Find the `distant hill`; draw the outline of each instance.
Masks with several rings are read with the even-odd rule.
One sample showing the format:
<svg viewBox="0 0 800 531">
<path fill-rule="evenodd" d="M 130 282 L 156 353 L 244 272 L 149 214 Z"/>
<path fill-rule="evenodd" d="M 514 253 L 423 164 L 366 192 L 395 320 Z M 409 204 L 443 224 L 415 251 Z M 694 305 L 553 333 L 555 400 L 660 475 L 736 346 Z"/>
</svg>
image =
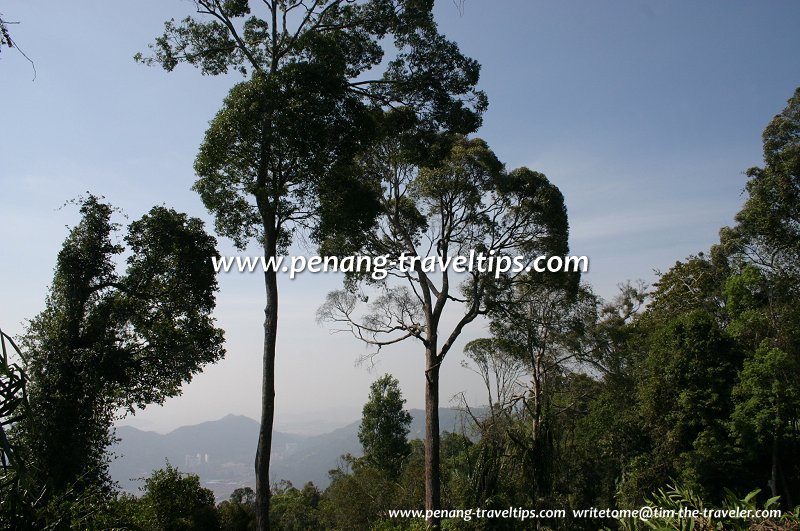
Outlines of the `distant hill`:
<svg viewBox="0 0 800 531">
<path fill-rule="evenodd" d="M 128 426 L 117 427 L 116 434 L 120 441 L 110 449 L 117 458 L 110 465 L 111 476 L 126 491 L 137 492 L 142 482 L 136 479 L 149 476 L 152 471 L 163 467 L 166 459 L 182 471 L 196 473 L 205 487 L 212 489 L 219 500 L 226 499 L 236 487 L 255 485 L 254 469 L 255 450 L 259 427 L 256 421 L 244 416 L 229 415 L 218 420 L 179 428 L 166 434 L 144 431 Z M 347 452 L 360 457 L 361 449 L 357 435 L 360 420 L 322 435 L 307 436 L 273 432 L 271 467 L 272 482 L 286 478 L 298 487 L 309 481 L 323 489 L 329 484 L 328 471 L 336 467 L 340 456 Z M 461 412 L 442 408 L 440 412 L 440 427 L 442 431 L 460 431 Z M 410 410 L 412 417 L 409 439 L 422 438 L 424 434 L 424 410 Z"/>
</svg>

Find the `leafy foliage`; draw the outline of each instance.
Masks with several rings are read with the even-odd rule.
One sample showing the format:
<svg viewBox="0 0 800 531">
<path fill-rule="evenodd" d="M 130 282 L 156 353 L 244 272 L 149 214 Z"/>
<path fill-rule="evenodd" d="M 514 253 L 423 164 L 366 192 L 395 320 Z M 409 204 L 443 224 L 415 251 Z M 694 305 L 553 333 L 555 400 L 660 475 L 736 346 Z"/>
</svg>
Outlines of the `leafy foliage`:
<svg viewBox="0 0 800 531">
<path fill-rule="evenodd" d="M 402 463 L 411 451 L 407 438 L 412 417 L 403 407 L 405 402 L 400 393 L 398 381 L 387 373 L 371 385 L 369 399 L 364 406 L 358 436 L 364 451 L 364 462 L 381 470 L 391 479 L 396 479 L 399 475 Z"/>
<path fill-rule="evenodd" d="M 24 518 L 25 506 L 30 503 L 29 480 L 25 464 L 18 454 L 20 449 L 12 443 L 6 431 L 28 413 L 26 390 L 27 377 L 23 369 L 12 356 L 22 361 L 22 354 L 13 339 L 0 330 L 0 492 L 3 496 L 0 500 L 0 513 L 12 522 L 18 523 Z"/>
<path fill-rule="evenodd" d="M 301 489 L 297 489 L 289 482 L 283 482 L 273 489 L 270 508 L 270 518 L 273 525 L 279 529 L 289 531 L 302 531 L 308 529 L 318 529 L 322 527 L 321 522 L 322 516 L 318 508 L 321 498 L 321 493 L 313 483 L 309 482 Z"/>
<path fill-rule="evenodd" d="M 217 507 L 220 523 L 220 528 L 225 531 L 247 531 L 255 529 L 255 493 L 251 487 L 240 487 L 231 492 L 230 499 L 222 502 Z"/>
<path fill-rule="evenodd" d="M 475 88 L 479 75 L 479 63 L 462 55 L 457 45 L 440 34 L 433 18 L 432 0 L 326 0 L 309 2 L 251 2 L 243 0 L 196 0 L 198 17 L 166 22 L 163 33 L 151 46 L 152 56 L 135 55 L 136 61 L 159 65 L 169 72 L 182 62 L 197 66 L 203 74 L 218 75 L 232 69 L 250 78 L 233 89 L 209 129 L 195 165 L 199 178 L 195 185 L 206 207 L 214 214 L 217 230 L 243 249 L 254 238 L 271 258 L 288 248 L 295 230 L 306 230 L 324 252 L 339 254 L 358 249 L 378 213 L 378 188 L 353 170 L 357 156 L 373 144 L 385 109 L 402 109 L 409 119 L 404 130 L 416 137 L 428 137 L 441 131 L 466 134 L 478 129 L 487 97 Z M 269 459 L 274 411 L 274 374 L 278 313 L 278 289 L 274 270 L 264 274 L 266 293 L 262 414 L 256 461 L 256 511 L 261 529 L 269 525 Z"/>
<path fill-rule="evenodd" d="M 117 227 L 111 220 L 112 208 L 92 195 L 81 204 L 82 221 L 72 229 L 59 254 L 53 282 L 44 311 L 31 321 L 23 340 L 26 372 L 29 376 L 28 393 L 31 411 L 14 426 L 14 441 L 25 449 L 24 456 L 42 500 L 92 486 L 108 493 L 111 487 L 107 474 L 108 457 L 105 451 L 112 439 L 110 430 L 119 408 L 144 407 L 180 393 L 180 385 L 207 364 L 223 357 L 222 331 L 214 327 L 212 317 L 216 279 L 209 259 L 216 254 L 214 239 L 203 232 L 201 221 L 159 206 L 131 225 L 125 238 L 132 251 L 124 274 L 118 273 L 114 259 L 124 248 L 111 240 Z"/>
<path fill-rule="evenodd" d="M 497 274 L 493 269 L 476 267 L 459 277 L 447 267 L 422 267 L 424 261 L 440 263 L 475 253 L 511 260 L 515 256 L 527 256 L 530 261 L 537 254 L 566 252 L 568 227 L 563 195 L 542 174 L 523 168 L 508 172 L 483 139 L 452 136 L 441 142 L 449 147 L 440 160 L 423 165 L 400 136 L 383 139 L 372 152 L 360 160 L 361 172 L 377 183 L 382 191 L 378 224 L 368 239 L 364 251 L 373 256 L 386 256 L 392 263 L 390 277 L 376 282 L 363 277 L 352 277 L 343 290 L 331 292 L 317 314 L 319 321 L 331 323 L 377 349 L 409 339 L 419 340 L 425 356 L 426 407 L 426 509 L 440 509 L 438 386 L 442 363 L 465 327 L 497 306 L 520 278 L 511 274 Z M 358 291 L 364 284 L 372 284 L 377 291 L 364 316 L 360 315 L 360 303 L 367 300 Z M 445 309 L 459 304 L 463 313 L 451 328 L 442 325 Z M 409 259 L 417 260 L 416 265 L 409 266 Z M 434 517 L 429 524 L 439 525 Z"/>
<path fill-rule="evenodd" d="M 722 518 L 711 516 L 688 517 L 680 516 L 681 510 L 686 511 L 698 510 L 702 514 L 704 509 L 711 509 L 702 497 L 698 496 L 692 489 L 676 485 L 669 485 L 665 488 L 661 488 L 646 502 L 649 506 L 672 511 L 674 516 L 659 517 L 644 521 L 629 519 L 620 519 L 620 529 L 629 530 L 651 529 L 684 531 L 703 530 L 730 530 L 743 531 L 755 529 L 773 529 L 794 530 L 800 528 L 797 509 L 778 518 Z M 776 509 L 778 499 L 774 497 L 767 500 L 760 507 L 757 501 L 760 490 L 756 489 L 740 499 L 731 491 L 727 490 L 721 505 L 713 507 L 719 511 L 738 512 Z"/>
<path fill-rule="evenodd" d="M 193 474 L 183 474 L 167 462 L 164 469 L 156 470 L 145 480 L 143 489 L 144 493 L 139 501 L 139 518 L 141 527 L 146 529 L 170 531 L 187 530 L 212 530 L 219 529 L 218 517 L 215 509 L 213 492 L 200 486 L 199 477 Z"/>
<path fill-rule="evenodd" d="M 800 292 L 800 88 L 764 131 L 764 167 L 748 169 L 747 199 L 733 227 L 721 230 L 719 245 L 678 262 L 660 276 L 652 293 L 627 283 L 609 304 L 599 299 L 573 275 L 511 275 L 477 271 L 460 278 L 430 275 L 420 267 L 393 271 L 390 281 L 353 276 L 318 312 L 378 348 L 414 337 L 424 346 L 426 361 L 426 439 L 407 441 L 409 418 L 396 380 L 387 375 L 373 384 L 359 433 L 365 457 L 343 456 L 327 490 L 281 482 L 271 488 L 271 506 L 263 490 L 272 418 L 277 297 L 275 277 L 266 274 L 265 413 L 259 446 L 258 489 L 240 488 L 215 509 L 213 493 L 169 464 L 146 479 L 143 497 L 119 496 L 107 476 L 107 450 L 116 413 L 165 401 L 206 364 L 222 357 L 222 334 L 211 319 L 216 283 L 210 263 L 215 243 L 197 220 L 160 206 L 129 226 L 123 242 L 132 251 L 123 268 L 111 207 L 92 196 L 81 203 L 82 219 L 63 244 L 44 312 L 31 321 L 19 348 L 3 333 L 0 368 L 0 527 L 6 529 L 128 528 L 147 529 L 421 529 L 423 522 L 388 518 L 390 508 L 636 508 L 645 503 L 668 510 L 783 508 L 783 517 L 757 520 L 709 517 L 660 517 L 650 521 L 555 519 L 530 522 L 534 528 L 591 529 L 612 524 L 624 529 L 798 529 L 800 476 Z M 147 61 L 171 70 L 184 61 L 211 75 L 238 69 L 248 79 L 234 87 L 210 127 L 196 162 L 196 189 L 215 218 L 217 230 L 241 248 L 256 239 L 270 256 L 287 250 L 297 230 L 305 230 L 325 252 L 444 258 L 474 250 L 502 256 L 567 253 L 568 223 L 562 195 L 542 174 L 523 167 L 508 172 L 483 140 L 463 136 L 478 127 L 486 98 L 476 89 L 479 66 L 438 33 L 428 0 L 325 0 L 309 3 L 196 0 L 200 17 L 168 22 Z M 438 433 L 439 369 L 465 327 L 481 316 L 489 316 L 491 336 L 470 342 L 464 350 L 487 390 L 486 408 L 465 408 L 469 424 L 462 433 Z M 446 529 L 512 529 L 517 521 L 432 520 Z M 461 304 L 464 315 L 444 334 L 443 308 Z M 370 302 L 358 288 L 377 290 L 362 319 L 358 304 Z M 0 46 L 12 44 L 4 21 L 0 19 Z M 24 361 L 24 370 L 9 361 L 7 345 Z"/>
</svg>

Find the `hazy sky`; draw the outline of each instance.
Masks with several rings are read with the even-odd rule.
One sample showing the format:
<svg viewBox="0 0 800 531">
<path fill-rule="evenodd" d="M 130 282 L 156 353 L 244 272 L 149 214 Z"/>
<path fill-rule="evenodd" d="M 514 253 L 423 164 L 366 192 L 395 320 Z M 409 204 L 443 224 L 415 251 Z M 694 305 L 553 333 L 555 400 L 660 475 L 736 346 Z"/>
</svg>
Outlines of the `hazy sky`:
<svg viewBox="0 0 800 531">
<path fill-rule="evenodd" d="M 442 30 L 482 64 L 481 85 L 491 102 L 480 133 L 510 168 L 525 166 L 545 173 L 564 193 L 570 216 L 572 253 L 591 257 L 591 272 L 584 277 L 602 295 L 612 297 L 617 283 L 630 279 L 654 280 L 653 269 L 667 270 L 675 260 L 708 248 L 743 203 L 744 169 L 761 163 L 761 131 L 800 84 L 800 1 L 781 1 L 468 0 L 464 3 L 441 0 L 436 9 Z M 36 80 L 29 63 L 13 50 L 0 50 L 0 206 L 3 259 L 0 265 L 0 326 L 9 334 L 21 333 L 24 320 L 41 311 L 58 249 L 78 216 L 75 207 L 58 208 L 67 200 L 89 192 L 103 196 L 133 219 L 160 203 L 211 220 L 193 191 L 193 160 L 207 124 L 238 77 L 206 77 L 184 65 L 172 73 L 135 64 L 131 58 L 161 32 L 163 20 L 189 15 L 194 4 L 186 0 L 92 1 L 4 0 L 0 6 L 4 19 L 21 22 L 9 28 L 18 44 L 36 62 Z M 306 429 L 313 420 L 320 430 L 358 418 L 371 381 L 387 371 L 398 377 L 410 407 L 423 407 L 422 352 L 413 342 L 386 349 L 373 370 L 353 365 L 366 350 L 350 336 L 332 335 L 315 323 L 314 313 L 328 291 L 340 287 L 340 276 L 302 274 L 294 282 L 282 278 L 277 373 L 277 428 Z M 259 418 L 263 289 L 260 275 L 222 274 L 216 316 L 226 332 L 227 358 L 185 385 L 183 395 L 126 419 L 125 423 L 158 431 L 218 418 L 230 412 Z M 462 340 L 442 370 L 442 405 L 461 390 L 478 403 L 482 398 L 476 377 L 458 365 Z M 480 324 L 464 335 L 467 340 L 483 334 Z M 220 239 L 221 252 L 233 253 L 230 242 Z"/>
</svg>

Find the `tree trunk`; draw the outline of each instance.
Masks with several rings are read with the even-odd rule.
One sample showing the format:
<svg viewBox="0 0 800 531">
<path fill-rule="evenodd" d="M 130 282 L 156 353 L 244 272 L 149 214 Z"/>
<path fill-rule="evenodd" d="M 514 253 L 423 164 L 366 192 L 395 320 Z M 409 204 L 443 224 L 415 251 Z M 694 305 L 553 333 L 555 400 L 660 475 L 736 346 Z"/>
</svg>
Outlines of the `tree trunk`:
<svg viewBox="0 0 800 531">
<path fill-rule="evenodd" d="M 277 271 L 265 271 L 265 279 L 266 299 L 264 329 L 262 390 L 262 409 L 259 436 L 255 464 L 256 486 L 256 499 L 255 504 L 257 529 L 262 531 L 270 529 L 269 517 L 270 497 L 270 481 L 269 474 L 275 398 L 275 377 L 274 373 L 278 318 L 278 298 Z M 274 243 L 270 249 L 265 249 L 268 258 L 275 255 L 276 251 Z"/>
<path fill-rule="evenodd" d="M 778 439 L 777 435 L 774 435 L 773 440 L 772 450 L 771 469 L 770 479 L 768 482 L 772 497 L 778 496 L 777 473 L 778 475 Z"/>
<path fill-rule="evenodd" d="M 440 490 L 440 443 L 439 420 L 439 367 L 435 347 L 426 349 L 426 365 L 425 408 L 426 415 L 425 436 L 425 507 L 427 511 L 437 511 L 441 509 Z M 438 529 L 440 525 L 440 517 L 427 518 L 427 522 L 430 527 Z"/>
</svg>

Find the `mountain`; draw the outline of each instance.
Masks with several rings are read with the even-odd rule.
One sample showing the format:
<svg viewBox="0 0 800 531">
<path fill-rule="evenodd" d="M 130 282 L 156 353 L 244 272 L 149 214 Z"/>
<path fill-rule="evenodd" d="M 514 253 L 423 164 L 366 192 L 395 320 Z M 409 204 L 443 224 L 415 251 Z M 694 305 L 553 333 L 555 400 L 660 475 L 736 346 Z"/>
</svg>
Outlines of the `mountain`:
<svg viewBox="0 0 800 531">
<path fill-rule="evenodd" d="M 127 492 L 137 492 L 143 478 L 149 476 L 154 469 L 164 468 L 166 460 L 182 471 L 198 474 L 204 486 L 213 490 L 218 500 L 226 499 L 236 487 L 255 485 L 254 469 L 255 451 L 259 428 L 257 421 L 244 416 L 229 415 L 218 420 L 179 428 L 166 434 L 144 431 L 128 426 L 116 428 L 116 435 L 119 440 L 110 450 L 117 457 L 110 465 L 111 476 Z M 308 436 L 277 432 L 273 433 L 271 464 L 272 482 L 284 479 L 299 487 L 309 481 L 324 489 L 329 483 L 328 471 L 337 467 L 340 456 L 346 453 L 361 456 L 361 448 L 357 436 L 360 420 L 322 435 Z M 460 431 L 460 411 L 442 408 L 440 412 L 440 427 L 442 431 Z M 409 438 L 422 438 L 424 434 L 424 410 L 411 409 L 412 421 Z"/>
</svg>

